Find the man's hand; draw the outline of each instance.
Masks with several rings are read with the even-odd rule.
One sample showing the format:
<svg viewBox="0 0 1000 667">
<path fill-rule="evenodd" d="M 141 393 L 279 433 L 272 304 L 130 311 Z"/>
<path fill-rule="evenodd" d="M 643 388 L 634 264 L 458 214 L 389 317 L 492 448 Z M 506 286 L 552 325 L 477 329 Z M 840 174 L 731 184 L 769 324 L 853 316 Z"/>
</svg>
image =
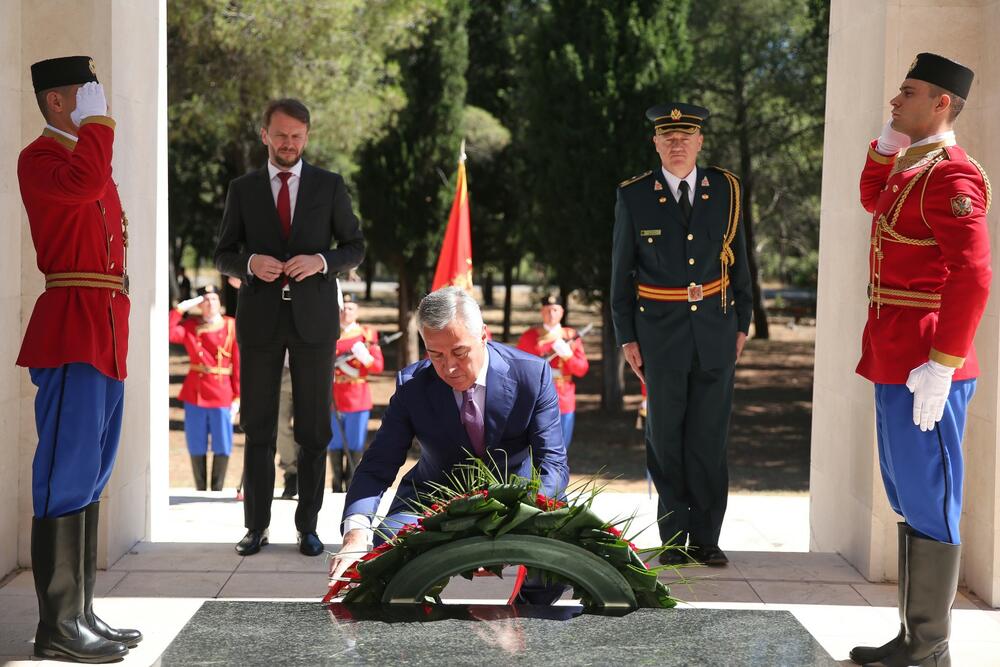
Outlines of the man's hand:
<svg viewBox="0 0 1000 667">
<path fill-rule="evenodd" d="M 740 359 L 747 340 L 747 334 L 742 332 L 738 332 L 736 342 L 736 360 L 738 363 Z"/>
<path fill-rule="evenodd" d="M 914 397 L 913 412 L 913 423 L 923 431 L 930 431 L 943 416 L 944 408 L 948 398 L 955 369 L 931 360 L 912 370 L 909 375 L 906 384 L 907 388 L 912 392 Z"/>
<path fill-rule="evenodd" d="M 374 357 L 369 351 L 367 346 L 364 342 L 359 340 L 352 345 L 351 350 L 355 357 L 360 362 L 366 367 L 370 366 L 374 361 Z"/>
<path fill-rule="evenodd" d="M 644 385 L 646 381 L 644 376 L 642 356 L 637 342 L 625 343 L 622 348 L 627 362 L 633 371 Z"/>
<path fill-rule="evenodd" d="M 340 578 L 347 569 L 367 552 L 367 531 L 361 528 L 355 528 L 348 531 L 344 536 L 342 547 L 338 553 L 331 559 L 330 568 L 331 585 L 335 580 Z"/>
<path fill-rule="evenodd" d="M 877 141 L 876 151 L 881 154 L 887 156 L 895 155 L 909 147 L 911 140 L 909 136 L 895 130 L 892 126 L 892 119 L 890 118 L 886 123 Z"/>
<path fill-rule="evenodd" d="M 250 269 L 253 275 L 259 279 L 269 283 L 277 279 L 282 273 L 284 269 L 284 264 L 273 257 L 267 255 L 255 254 L 250 261 Z"/>
<path fill-rule="evenodd" d="M 231 417 L 232 421 L 236 420 L 239 414 L 240 410 L 240 397 L 236 397 L 232 400 L 231 407 Z"/>
<path fill-rule="evenodd" d="M 79 128 L 84 118 L 94 116 L 107 116 L 107 103 L 103 85 L 96 82 L 88 82 L 76 90 L 76 107 L 70 114 L 71 121 Z"/>
<path fill-rule="evenodd" d="M 324 266 L 323 260 L 318 255 L 297 255 L 284 264 L 283 272 L 288 276 L 296 281 L 300 281 L 308 277 L 321 272 Z"/>
<path fill-rule="evenodd" d="M 185 313 L 202 303 L 204 300 L 204 296 L 196 296 L 179 302 L 176 307 L 180 311 Z"/>
</svg>

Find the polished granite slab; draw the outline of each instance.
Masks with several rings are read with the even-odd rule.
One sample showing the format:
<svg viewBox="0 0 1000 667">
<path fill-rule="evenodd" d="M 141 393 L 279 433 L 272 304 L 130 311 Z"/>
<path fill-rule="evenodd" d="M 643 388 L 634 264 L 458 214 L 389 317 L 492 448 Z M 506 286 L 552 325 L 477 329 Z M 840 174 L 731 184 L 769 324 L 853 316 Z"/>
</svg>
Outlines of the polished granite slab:
<svg viewBox="0 0 1000 667">
<path fill-rule="evenodd" d="M 206 601 L 158 660 L 160 665 L 433 665 L 533 664 L 554 667 L 565 665 L 631 665 L 682 666 L 710 665 L 825 666 L 837 664 L 789 611 L 684 608 L 669 610 L 642 609 L 621 617 L 582 614 L 578 606 L 512 608 L 498 605 L 452 605 L 418 608 L 357 608 L 308 602 Z"/>
</svg>

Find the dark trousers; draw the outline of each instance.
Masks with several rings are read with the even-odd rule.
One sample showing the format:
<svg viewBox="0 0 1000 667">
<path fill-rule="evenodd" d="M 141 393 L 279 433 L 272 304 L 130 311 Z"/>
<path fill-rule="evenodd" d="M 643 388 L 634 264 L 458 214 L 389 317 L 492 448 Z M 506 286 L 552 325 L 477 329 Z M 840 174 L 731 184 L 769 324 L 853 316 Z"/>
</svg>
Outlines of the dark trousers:
<svg viewBox="0 0 1000 667">
<path fill-rule="evenodd" d="M 326 448 L 331 438 L 330 409 L 332 398 L 332 364 L 334 340 L 307 344 L 296 332 L 289 303 L 283 301 L 275 339 L 264 345 L 240 345 L 241 365 L 241 424 L 246 435 L 244 498 L 245 525 L 249 529 L 263 530 L 270 522 L 275 476 L 275 462 L 281 380 L 285 354 L 288 350 L 293 399 L 294 435 L 299 447 L 297 460 L 298 502 L 295 517 L 296 528 L 301 532 L 314 532 L 323 500 L 326 466 Z"/>
<path fill-rule="evenodd" d="M 658 523 L 661 540 L 666 543 L 679 533 L 677 540 L 682 545 L 689 536 L 691 545 L 717 545 L 727 504 L 728 488 L 727 443 L 732 404 L 735 365 L 714 369 L 702 369 L 696 355 L 691 370 L 645 368 L 648 393 L 648 416 L 646 424 L 647 466 L 658 494 Z"/>
</svg>

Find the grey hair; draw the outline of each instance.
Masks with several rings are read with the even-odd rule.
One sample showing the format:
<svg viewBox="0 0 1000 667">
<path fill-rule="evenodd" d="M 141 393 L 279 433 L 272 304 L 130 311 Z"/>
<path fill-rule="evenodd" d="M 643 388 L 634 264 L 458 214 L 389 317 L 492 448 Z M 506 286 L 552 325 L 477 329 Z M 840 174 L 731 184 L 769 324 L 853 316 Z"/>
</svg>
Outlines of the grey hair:
<svg viewBox="0 0 1000 667">
<path fill-rule="evenodd" d="M 481 333 L 483 326 L 483 317 L 479 306 L 475 300 L 464 288 L 454 286 L 439 289 L 427 295 L 420 301 L 417 311 L 418 325 L 421 331 L 421 336 L 424 328 L 436 331 L 444 329 L 456 318 L 461 321 L 470 333 L 477 335 Z"/>
</svg>

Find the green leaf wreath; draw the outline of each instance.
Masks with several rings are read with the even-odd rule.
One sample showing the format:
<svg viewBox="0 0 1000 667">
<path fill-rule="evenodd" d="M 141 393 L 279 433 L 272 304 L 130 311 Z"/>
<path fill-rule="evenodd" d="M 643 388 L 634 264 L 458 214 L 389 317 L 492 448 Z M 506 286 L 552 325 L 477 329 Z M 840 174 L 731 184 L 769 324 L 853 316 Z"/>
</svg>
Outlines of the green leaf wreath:
<svg viewBox="0 0 1000 667">
<path fill-rule="evenodd" d="M 434 484 L 431 491 L 412 504 L 417 514 L 422 515 L 417 524 L 405 525 L 399 532 L 348 568 L 341 580 L 333 581 L 323 602 L 332 601 L 339 596 L 345 604 L 378 604 L 389 581 L 408 562 L 422 554 L 451 542 L 470 537 L 500 537 L 508 534 L 537 536 L 557 540 L 580 547 L 598 556 L 617 570 L 631 587 L 639 607 L 672 608 L 679 602 L 657 576 L 660 571 L 676 566 L 648 567 L 641 556 L 654 557 L 665 550 L 682 548 L 671 545 L 639 550 L 624 533 L 629 532 L 632 518 L 609 523 L 592 512 L 593 499 L 603 490 L 597 479 L 587 480 L 567 488 L 567 501 L 548 498 L 538 493 L 540 479 L 536 470 L 529 479 L 513 475 L 503 482 L 482 460 L 472 459 L 460 465 L 448 476 L 449 484 Z M 595 605 L 583 587 L 544 570 L 541 575 L 545 583 L 562 583 L 571 586 L 586 609 Z M 439 595 L 449 581 L 447 577 L 428 590 L 427 601 L 440 603 Z M 503 566 L 492 565 L 485 569 L 500 577 Z M 475 571 L 460 573 L 471 580 Z"/>
</svg>

